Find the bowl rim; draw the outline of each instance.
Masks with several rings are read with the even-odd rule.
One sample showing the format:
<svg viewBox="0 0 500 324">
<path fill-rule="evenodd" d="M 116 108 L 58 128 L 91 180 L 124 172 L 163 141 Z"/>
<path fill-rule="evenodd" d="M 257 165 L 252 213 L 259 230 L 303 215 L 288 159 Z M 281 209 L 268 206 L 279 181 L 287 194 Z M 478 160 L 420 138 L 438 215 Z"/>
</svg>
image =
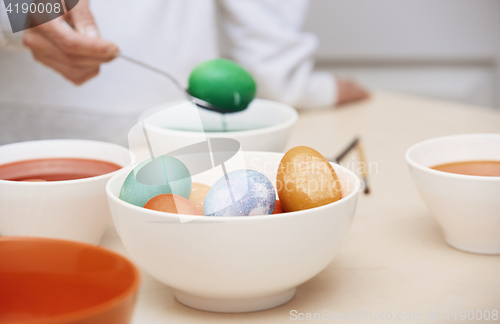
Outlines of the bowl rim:
<svg viewBox="0 0 500 324">
<path fill-rule="evenodd" d="M 39 182 L 29 182 L 5 180 L 0 179 L 0 185 L 41 187 L 52 186 L 73 185 L 77 185 L 90 182 L 103 180 L 111 177 L 118 172 L 136 163 L 136 157 L 134 153 L 126 147 L 113 143 L 102 141 L 79 139 L 49 139 L 45 140 L 38 140 L 19 142 L 2 145 L 0 146 L 0 150 L 5 147 L 27 145 L 39 143 L 39 144 L 48 143 L 84 143 L 101 145 L 105 145 L 120 150 L 124 153 L 128 153 L 130 157 L 130 162 L 119 169 L 115 171 L 92 177 L 79 179 L 55 181 Z M 17 160 L 6 164 L 19 162 L 28 160 Z M 65 158 L 64 153 L 59 157 L 53 157 L 56 158 Z M 67 157 L 71 159 L 76 157 Z M 110 161 L 102 160 L 108 162 Z"/>
<path fill-rule="evenodd" d="M 219 132 L 200 132 L 177 130 L 171 129 L 148 123 L 145 121 L 150 115 L 143 117 L 143 115 L 139 116 L 139 121 L 143 120 L 147 126 L 153 130 L 163 133 L 179 136 L 196 138 L 201 137 L 225 137 L 232 136 L 229 134 L 236 134 L 239 136 L 252 136 L 276 132 L 292 127 L 298 121 L 298 112 L 291 106 L 284 103 L 265 99 L 256 98 L 251 102 L 257 102 L 270 103 L 292 114 L 286 121 L 275 125 L 259 128 L 239 131 Z M 174 101 L 170 107 L 188 102 L 190 101 Z M 152 110 L 163 105 L 170 104 L 165 102 L 164 104 L 149 108 Z"/>
<path fill-rule="evenodd" d="M 435 170 L 424 166 L 414 161 L 410 156 L 413 150 L 431 143 L 439 142 L 453 139 L 468 138 L 494 137 L 500 139 L 500 133 L 473 133 L 469 134 L 463 134 L 444 136 L 433 138 L 418 142 L 414 144 L 408 148 L 405 154 L 405 158 L 407 162 L 410 166 L 419 170 L 425 172 L 429 173 L 433 175 L 445 177 L 452 179 L 483 181 L 490 182 L 495 181 L 499 181 L 500 177 L 496 176 L 486 176 L 466 175 L 447 172 Z"/>
<path fill-rule="evenodd" d="M 129 265 L 132 270 L 134 276 L 131 284 L 125 291 L 113 298 L 93 306 L 76 311 L 36 320 L 30 320 L 15 322 L 18 324 L 41 324 L 45 323 L 56 324 L 61 324 L 95 316 L 121 304 L 124 301 L 131 296 L 137 293 L 141 282 L 141 273 L 135 264 L 123 255 L 103 247 L 76 241 L 49 238 L 39 237 L 5 236 L 0 238 L 0 244 L 3 242 L 29 242 L 38 243 L 49 242 L 61 244 L 67 244 L 89 248 L 95 251 L 109 255 L 122 260 Z"/>
<path fill-rule="evenodd" d="M 129 203 L 122 200 L 112 192 L 111 185 L 119 177 L 123 175 L 120 173 L 131 172 L 135 166 L 130 166 L 121 170 L 110 179 L 109 180 L 106 185 L 106 193 L 108 198 L 123 206 L 136 210 L 142 213 L 146 213 L 150 215 L 159 216 L 180 221 L 185 217 L 193 218 L 189 220 L 216 222 L 225 221 L 232 222 L 246 222 L 262 220 L 270 220 L 282 218 L 288 218 L 308 214 L 313 210 L 320 210 L 330 208 L 333 206 L 343 204 L 350 200 L 351 200 L 358 196 L 361 186 L 361 181 L 357 175 L 354 172 L 343 166 L 332 162 L 328 162 L 335 168 L 338 167 L 352 179 L 354 179 L 355 183 L 353 190 L 346 196 L 332 203 L 325 205 L 313 208 L 292 212 L 276 214 L 272 214 L 249 216 L 243 216 L 239 217 L 235 216 L 208 216 L 186 215 L 182 215 L 170 213 L 147 209 Z M 285 153 L 271 152 L 247 151 L 242 154 L 279 155 L 281 160 Z"/>
</svg>

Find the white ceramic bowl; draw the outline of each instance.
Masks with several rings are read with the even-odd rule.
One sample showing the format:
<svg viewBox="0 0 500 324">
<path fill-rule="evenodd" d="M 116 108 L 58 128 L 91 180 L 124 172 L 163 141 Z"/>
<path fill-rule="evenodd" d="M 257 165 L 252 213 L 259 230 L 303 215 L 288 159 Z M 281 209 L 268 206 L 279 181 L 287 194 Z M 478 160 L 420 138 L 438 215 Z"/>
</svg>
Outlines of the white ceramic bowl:
<svg viewBox="0 0 500 324">
<path fill-rule="evenodd" d="M 260 99 L 255 99 L 246 110 L 237 113 L 227 114 L 225 116 L 229 131 L 222 132 L 223 118 L 221 114 L 198 108 L 189 102 L 182 102 L 168 103 L 149 109 L 139 118 L 144 121 L 155 155 L 155 157 L 192 144 L 204 141 L 208 138 L 231 138 L 240 142 L 243 151 L 260 151 L 281 152 L 284 148 L 295 123 L 298 119 L 298 115 L 295 109 L 283 103 Z M 139 160 L 149 157 L 137 152 Z M 130 147 L 135 152 L 132 139 Z M 137 132 L 140 137 L 142 134 L 142 129 Z M 144 144 L 142 150 L 146 151 Z"/>
<path fill-rule="evenodd" d="M 7 236 L 35 236 L 65 239 L 97 244 L 110 220 L 110 215 L 105 192 L 106 182 L 117 172 L 113 172 L 95 177 L 75 180 L 51 182 L 21 182 L 0 180 L 0 235 Z M 128 166 L 133 162 L 129 150 L 121 146 L 109 143 L 85 140 L 42 140 L 11 144 L 0 146 L 0 164 L 5 164 L 25 160 L 47 158 L 86 158 L 107 161 L 123 166 Z"/>
<path fill-rule="evenodd" d="M 297 286 L 312 278 L 325 268 L 338 253 L 349 231 L 355 210 L 360 185 L 360 181 L 354 173 L 336 164 L 332 164 L 343 184 L 342 199 L 331 204 L 308 210 L 283 214 L 242 217 L 212 217 L 198 216 L 195 220 L 183 223 L 178 215 L 145 209 L 126 203 L 118 198 L 121 187 L 130 168 L 114 176 L 107 184 L 107 191 L 111 212 L 119 235 L 131 258 L 152 276 L 174 289 L 176 298 L 183 304 L 197 309 L 220 312 L 242 312 L 262 310 L 283 304 L 293 298 Z M 264 173 L 275 184 L 278 164 L 282 157 L 282 153 L 243 152 L 247 167 Z M 212 172 L 201 173 L 195 181 L 212 185 L 217 179 Z"/>
<path fill-rule="evenodd" d="M 444 137 L 424 141 L 414 145 L 407 150 L 406 157 L 414 182 L 422 198 L 442 228 L 446 242 L 453 247 L 470 252 L 492 254 L 500 254 L 500 177 L 487 177 L 463 175 L 437 171 L 429 168 L 438 165 L 448 163 L 464 161 L 493 160 L 500 161 L 500 134 L 469 134 Z"/>
</svg>

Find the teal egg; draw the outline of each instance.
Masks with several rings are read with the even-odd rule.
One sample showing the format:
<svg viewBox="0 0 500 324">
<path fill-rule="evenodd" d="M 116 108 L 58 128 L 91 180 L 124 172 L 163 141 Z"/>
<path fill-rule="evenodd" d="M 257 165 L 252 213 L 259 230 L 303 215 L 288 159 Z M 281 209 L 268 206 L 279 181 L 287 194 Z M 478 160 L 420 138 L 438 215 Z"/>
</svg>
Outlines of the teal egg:
<svg viewBox="0 0 500 324">
<path fill-rule="evenodd" d="M 239 65 L 229 60 L 223 59 L 215 59 L 198 64 L 191 73 L 189 80 L 188 91 L 191 95 L 207 102 L 217 107 L 226 112 L 236 112 L 246 109 L 255 96 L 257 88 L 252 75 Z"/>
<path fill-rule="evenodd" d="M 144 161 L 135 167 L 129 174 L 125 180 L 120 192 L 119 198 L 124 201 L 137 206 L 142 207 L 152 198 L 161 194 L 176 194 L 188 199 L 191 193 L 192 181 L 190 173 L 186 166 L 176 158 L 168 156 L 162 156 L 157 158 Z"/>
</svg>

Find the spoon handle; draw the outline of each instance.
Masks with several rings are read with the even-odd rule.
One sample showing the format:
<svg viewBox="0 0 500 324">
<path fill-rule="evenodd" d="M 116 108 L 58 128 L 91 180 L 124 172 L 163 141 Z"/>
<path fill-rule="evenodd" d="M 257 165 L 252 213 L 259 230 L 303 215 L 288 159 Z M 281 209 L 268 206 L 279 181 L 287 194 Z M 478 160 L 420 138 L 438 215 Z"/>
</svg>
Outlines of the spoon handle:
<svg viewBox="0 0 500 324">
<path fill-rule="evenodd" d="M 174 83 L 181 93 L 189 99 L 192 97 L 188 95 L 182 85 L 170 74 L 166 72 L 137 60 L 119 53 L 117 56 L 125 60 L 142 67 L 162 75 L 167 78 L 173 83 Z"/>
<path fill-rule="evenodd" d="M 228 112 L 224 109 L 219 108 L 213 105 L 208 102 L 190 95 L 188 91 L 170 74 L 166 72 L 137 60 L 119 53 L 118 52 L 117 57 L 121 58 L 129 62 L 137 65 L 159 74 L 169 79 L 188 100 L 192 102 L 199 107 L 209 110 L 222 113 L 226 113 Z"/>
</svg>

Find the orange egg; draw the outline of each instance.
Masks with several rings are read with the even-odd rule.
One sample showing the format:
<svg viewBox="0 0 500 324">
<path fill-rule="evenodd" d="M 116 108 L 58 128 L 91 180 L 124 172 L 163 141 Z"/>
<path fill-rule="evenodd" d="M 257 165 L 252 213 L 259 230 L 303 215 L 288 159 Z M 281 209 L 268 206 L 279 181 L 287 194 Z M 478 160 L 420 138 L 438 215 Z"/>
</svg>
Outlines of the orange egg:
<svg viewBox="0 0 500 324">
<path fill-rule="evenodd" d="M 165 212 L 172 213 L 190 215 L 196 215 L 203 216 L 203 213 L 191 202 L 185 198 L 181 196 L 173 194 L 161 194 L 150 199 L 145 205 L 144 208 L 149 209 Z"/>
<path fill-rule="evenodd" d="M 340 183 L 336 174 L 330 163 L 317 151 L 309 147 L 304 146 L 300 146 L 291 149 L 286 153 L 279 164 L 276 185 L 280 202 L 284 210 L 288 212 L 297 211 L 322 206 L 336 201 L 341 198 L 341 192 Z"/>
<path fill-rule="evenodd" d="M 205 198 L 207 194 L 211 187 L 207 185 L 200 183 L 192 183 L 192 187 L 191 192 L 189 199 L 203 214 L 203 206 Z"/>
<path fill-rule="evenodd" d="M 272 214 L 278 214 L 286 212 L 283 209 L 279 200 L 276 200 L 275 206 Z"/>
</svg>

